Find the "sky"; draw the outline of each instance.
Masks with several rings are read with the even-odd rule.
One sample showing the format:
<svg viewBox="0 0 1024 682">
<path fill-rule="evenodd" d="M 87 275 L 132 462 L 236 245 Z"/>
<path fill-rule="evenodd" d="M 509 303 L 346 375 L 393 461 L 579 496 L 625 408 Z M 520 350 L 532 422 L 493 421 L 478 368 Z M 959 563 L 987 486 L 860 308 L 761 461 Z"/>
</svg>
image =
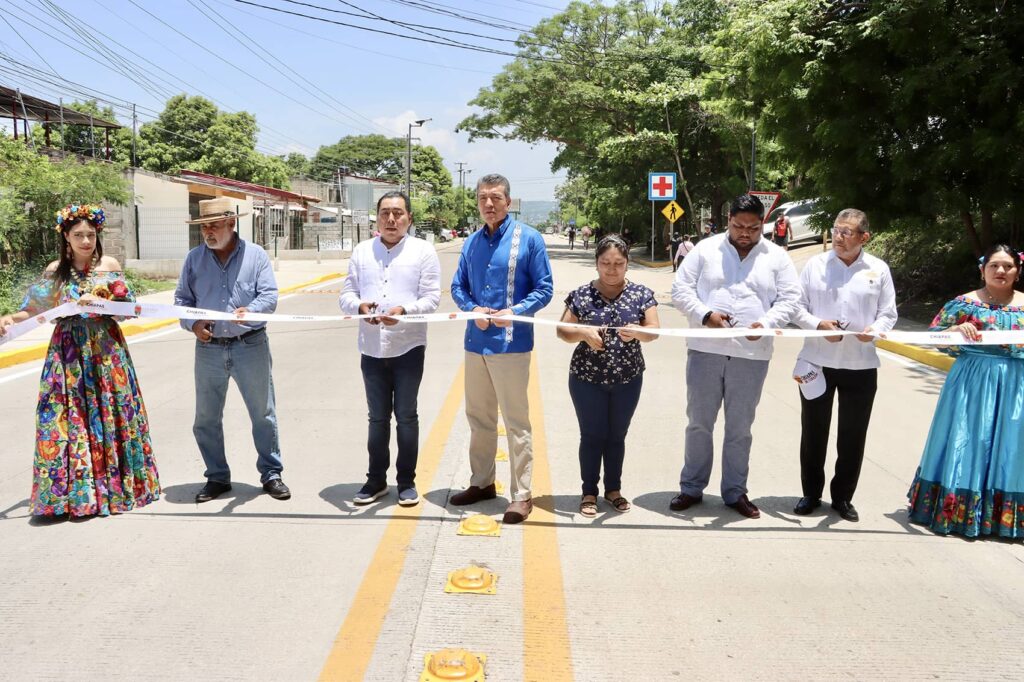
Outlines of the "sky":
<svg viewBox="0 0 1024 682">
<path fill-rule="evenodd" d="M 296 151 L 312 156 L 321 145 L 332 144 L 343 136 L 373 133 L 406 137 L 409 123 L 431 118 L 411 135 L 438 149 L 457 184 L 458 161 L 469 170 L 467 185 L 485 173 L 498 172 L 510 178 L 513 196 L 528 200 L 550 200 L 565 171 L 553 174 L 549 165 L 556 152 L 555 145 L 482 140 L 471 143 L 456 126 L 475 109 L 468 104 L 512 58 L 448 46 L 435 36 L 492 49 L 516 52 L 511 40 L 567 5 L 569 0 L 497 0 L 486 3 L 462 0 L 91 0 L 0 0 L 0 83 L 51 101 L 85 99 L 82 89 L 118 103 L 118 121 L 131 125 L 130 102 L 137 105 L 140 123 L 155 118 L 170 95 L 184 93 L 212 98 L 221 110 L 252 112 L 260 125 L 259 151 L 280 155 Z M 275 8 L 399 35 L 387 35 L 266 9 Z M 52 15 L 62 12 L 77 29 L 73 32 Z M 401 35 L 421 38 L 434 43 L 405 39 Z"/>
</svg>

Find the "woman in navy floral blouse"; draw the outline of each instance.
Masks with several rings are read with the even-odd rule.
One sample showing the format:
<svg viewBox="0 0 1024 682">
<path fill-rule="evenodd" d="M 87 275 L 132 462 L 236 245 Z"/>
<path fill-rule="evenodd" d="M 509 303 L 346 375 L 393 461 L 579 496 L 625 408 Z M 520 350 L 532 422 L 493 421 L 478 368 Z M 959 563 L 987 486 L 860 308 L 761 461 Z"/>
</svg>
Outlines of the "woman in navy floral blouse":
<svg viewBox="0 0 1024 682">
<path fill-rule="evenodd" d="M 653 290 L 626 280 L 629 247 L 619 235 L 609 235 L 598 242 L 595 252 L 598 278 L 569 293 L 561 322 L 590 325 L 586 328 L 558 327 L 557 334 L 562 340 L 577 344 L 570 363 L 569 390 L 577 415 L 581 434 L 579 450 L 583 495 L 580 506 L 581 515 L 592 517 L 597 514 L 597 498 L 602 460 L 604 464 L 605 500 L 618 512 L 629 512 L 630 502 L 621 495 L 621 476 L 625 450 L 625 438 L 639 399 L 645 365 L 640 343 L 656 339 L 656 335 L 640 331 L 642 327 L 657 328 L 659 324 Z"/>
</svg>

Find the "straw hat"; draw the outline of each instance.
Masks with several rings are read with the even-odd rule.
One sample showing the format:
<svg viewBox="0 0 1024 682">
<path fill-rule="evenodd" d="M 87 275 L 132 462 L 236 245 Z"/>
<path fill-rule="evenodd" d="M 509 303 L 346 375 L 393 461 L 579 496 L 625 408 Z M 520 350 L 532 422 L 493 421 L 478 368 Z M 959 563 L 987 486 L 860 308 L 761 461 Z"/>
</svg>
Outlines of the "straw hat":
<svg viewBox="0 0 1024 682">
<path fill-rule="evenodd" d="M 218 197 L 213 199 L 203 200 L 199 202 L 199 218 L 187 221 L 187 224 L 202 224 L 217 221 L 226 218 L 233 218 L 248 215 L 248 212 L 235 214 L 235 201 L 229 197 Z"/>
</svg>

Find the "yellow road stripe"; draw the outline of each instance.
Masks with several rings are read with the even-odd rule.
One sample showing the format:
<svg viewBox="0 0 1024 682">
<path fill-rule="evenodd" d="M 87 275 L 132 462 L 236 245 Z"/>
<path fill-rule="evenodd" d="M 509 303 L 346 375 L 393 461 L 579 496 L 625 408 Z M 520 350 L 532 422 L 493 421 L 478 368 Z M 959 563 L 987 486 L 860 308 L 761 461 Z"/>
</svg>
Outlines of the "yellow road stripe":
<svg viewBox="0 0 1024 682">
<path fill-rule="evenodd" d="M 363 680 L 403 569 L 407 551 L 418 525 L 408 519 L 420 516 L 423 504 L 412 507 L 396 507 L 395 517 L 390 520 L 338 633 L 319 678 L 324 681 Z M 439 465 L 449 435 L 463 399 L 465 366 L 461 365 L 418 458 L 417 476 L 421 481 L 432 482 Z"/>
<path fill-rule="evenodd" d="M 523 530 L 523 567 L 524 679 L 528 682 L 572 682 L 573 676 L 562 576 L 554 513 L 536 506 Z M 529 391 L 530 419 L 532 428 L 534 457 L 531 489 L 534 499 L 544 495 L 551 496 L 552 486 L 547 454 L 546 434 L 537 359 L 535 353 L 532 361 Z M 539 520 L 543 525 L 530 522 Z"/>
<path fill-rule="evenodd" d="M 35 360 L 45 358 L 49 344 L 49 342 L 31 345 L 17 350 L 0 352 L 0 369 Z M 178 323 L 178 319 L 162 319 L 143 323 L 127 323 L 121 325 L 122 332 L 125 337 L 151 331 Z M 280 290 L 279 294 L 284 294 L 330 280 L 345 277 L 345 273 L 331 273 L 299 284 L 290 286 Z"/>
</svg>

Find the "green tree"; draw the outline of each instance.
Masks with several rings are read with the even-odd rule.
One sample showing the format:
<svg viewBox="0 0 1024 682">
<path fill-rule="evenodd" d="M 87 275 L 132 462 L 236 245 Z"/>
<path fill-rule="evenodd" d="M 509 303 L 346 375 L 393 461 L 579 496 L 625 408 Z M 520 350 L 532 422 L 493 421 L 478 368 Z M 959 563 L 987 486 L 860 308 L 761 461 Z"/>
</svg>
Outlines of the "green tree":
<svg viewBox="0 0 1024 682">
<path fill-rule="evenodd" d="M 971 0 L 913 0 L 869 3 L 846 0 L 736 0 L 706 57 L 718 67 L 710 88 L 737 117 L 760 115 L 759 129 L 774 139 L 824 198 L 828 214 L 851 204 L 869 211 L 876 226 L 895 221 L 924 228 L 951 218 L 959 221 L 970 246 L 977 254 L 1000 234 L 1019 234 L 1024 157 L 1018 152 L 1024 126 L 1016 101 L 1024 89 L 1024 8 L 1018 3 L 984 3 Z"/>
<path fill-rule="evenodd" d="M 498 138 L 555 142 L 559 149 L 551 168 L 584 178 L 593 191 L 590 218 L 612 229 L 630 229 L 635 238 L 647 233 L 651 215 L 646 193 L 646 175 L 653 170 L 676 170 L 680 179 L 680 199 L 689 221 L 702 201 L 719 208 L 733 194 L 746 190 L 744 155 L 740 135 L 749 143 L 749 126 L 744 133 L 734 119 L 704 106 L 704 82 L 710 70 L 701 57 L 724 14 L 724 4 L 707 0 L 688 0 L 654 5 L 636 0 L 620 0 L 611 6 L 573 2 L 561 13 L 542 22 L 520 41 L 520 56 L 510 64 L 470 103 L 482 109 L 459 124 L 474 138 Z"/>
<path fill-rule="evenodd" d="M 288 187 L 288 171 L 282 159 L 265 155 L 256 150 L 258 127 L 255 117 L 247 112 L 228 113 L 219 111 L 213 103 L 203 97 L 179 95 L 171 98 L 156 120 L 142 125 L 139 132 L 139 156 L 141 168 L 158 172 L 175 173 L 183 169 L 196 170 L 234 179 L 284 188 Z"/>
<path fill-rule="evenodd" d="M 289 176 L 309 176 L 312 168 L 311 160 L 303 154 L 296 152 L 292 152 L 284 156 L 277 157 L 283 161 L 288 170 Z"/>
<path fill-rule="evenodd" d="M 329 181 L 340 167 L 347 167 L 350 173 L 399 182 L 404 178 L 404 157 L 406 149 L 405 140 L 401 138 L 389 138 L 382 135 L 343 136 L 336 144 L 320 147 L 311 163 L 311 174 L 316 180 Z"/>
<path fill-rule="evenodd" d="M 104 162 L 80 162 L 73 158 L 54 161 L 27 148 L 25 144 L 0 133 L 0 248 L 4 263 L 30 261 L 38 257 L 51 254 L 56 243 L 53 230 L 57 210 L 70 203 L 85 202 L 107 204 L 126 204 L 132 197 L 130 183 L 124 178 L 121 166 Z"/>
</svg>

